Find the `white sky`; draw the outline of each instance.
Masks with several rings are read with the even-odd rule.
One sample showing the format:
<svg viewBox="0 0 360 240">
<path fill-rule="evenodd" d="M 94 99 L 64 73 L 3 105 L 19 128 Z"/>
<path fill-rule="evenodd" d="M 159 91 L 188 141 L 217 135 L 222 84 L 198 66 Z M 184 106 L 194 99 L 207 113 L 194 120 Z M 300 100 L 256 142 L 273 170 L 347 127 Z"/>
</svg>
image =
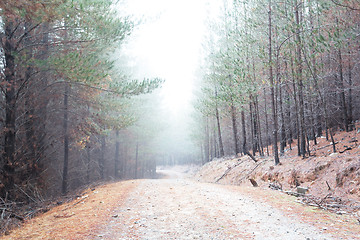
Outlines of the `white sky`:
<svg viewBox="0 0 360 240">
<path fill-rule="evenodd" d="M 193 85 L 196 70 L 198 66 L 199 55 L 202 48 L 202 44 L 203 36 L 207 27 L 205 23 L 206 17 L 206 4 L 207 0 L 129 0 L 127 4 L 127 12 L 134 15 L 137 19 L 143 16 L 148 20 L 137 28 L 129 41 L 126 51 L 136 58 L 134 64 L 139 66 L 143 76 L 154 77 L 159 77 L 167 80 L 162 89 L 166 107 L 176 114 L 180 113 L 185 110 L 191 101 Z"/>
</svg>

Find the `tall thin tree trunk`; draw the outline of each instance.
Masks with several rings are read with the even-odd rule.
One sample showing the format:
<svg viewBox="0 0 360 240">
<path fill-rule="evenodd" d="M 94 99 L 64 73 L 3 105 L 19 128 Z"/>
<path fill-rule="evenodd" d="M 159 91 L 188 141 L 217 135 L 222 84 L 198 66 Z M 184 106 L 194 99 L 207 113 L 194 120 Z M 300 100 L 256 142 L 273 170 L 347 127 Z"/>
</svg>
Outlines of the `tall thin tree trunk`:
<svg viewBox="0 0 360 240">
<path fill-rule="evenodd" d="M 298 146 L 300 146 L 300 154 L 304 157 L 305 157 L 306 153 L 306 147 L 305 130 L 304 109 L 303 78 L 303 69 L 302 62 L 301 45 L 302 43 L 300 33 L 301 29 L 300 28 L 300 24 L 301 24 L 300 20 L 299 5 L 302 4 L 297 2 L 299 1 L 295 1 L 295 10 L 296 32 L 296 59 L 297 73 L 296 71 L 297 76 L 299 104 L 299 121 L 300 145 L 298 142 Z"/>
<path fill-rule="evenodd" d="M 353 116 L 353 107 L 352 90 L 353 86 L 352 77 L 352 61 L 351 56 L 350 43 L 348 43 L 348 49 L 349 49 L 348 53 L 349 57 L 348 62 L 348 81 L 349 85 L 348 96 L 348 115 L 349 131 L 351 131 L 354 129 Z"/>
<path fill-rule="evenodd" d="M 209 134 L 210 136 L 209 127 L 209 122 L 207 117 L 205 117 L 205 137 L 204 141 L 205 139 L 204 147 L 205 161 L 208 162 L 210 161 L 210 138 Z"/>
<path fill-rule="evenodd" d="M 34 111 L 34 90 L 33 85 L 30 79 L 33 71 L 33 68 L 29 62 L 33 56 L 33 49 L 31 46 L 31 34 L 28 32 L 31 27 L 31 22 L 27 21 L 25 24 L 24 34 L 29 35 L 24 39 L 25 51 L 25 60 L 27 64 L 25 71 L 25 77 L 24 81 L 27 86 L 27 90 L 25 98 L 25 125 L 27 148 L 27 155 L 26 159 L 29 171 L 33 174 L 35 174 L 37 167 L 34 166 L 37 160 L 36 157 L 36 143 L 34 119 L 35 116 Z"/>
<path fill-rule="evenodd" d="M 292 150 L 293 136 L 293 131 L 291 127 L 292 126 L 291 121 L 291 108 L 290 95 L 287 91 L 286 97 L 287 105 L 287 110 L 286 108 L 287 114 L 288 127 L 287 130 L 287 139 L 289 146 L 290 150 Z"/>
<path fill-rule="evenodd" d="M 236 155 L 241 152 L 240 151 L 238 141 L 237 131 L 236 114 L 236 106 L 235 108 L 232 98 L 231 100 L 231 116 L 233 132 L 234 143 L 235 151 L 235 155 Z"/>
<path fill-rule="evenodd" d="M 87 172 L 86 179 L 88 185 L 90 183 L 91 167 L 91 156 L 90 147 L 89 143 L 87 143 L 86 150 L 87 166 Z"/>
<path fill-rule="evenodd" d="M 210 160 L 212 160 L 213 159 L 215 155 L 214 156 L 215 148 L 214 150 L 215 142 L 215 136 L 213 135 L 213 131 L 210 130 L 212 124 L 210 124 L 209 127 L 209 141 L 210 151 L 209 149 L 210 153 Z"/>
<path fill-rule="evenodd" d="M 263 91 L 264 97 L 264 102 L 265 120 L 266 136 L 266 140 L 267 156 L 269 156 L 270 155 L 269 150 L 269 145 L 272 143 L 269 140 L 269 135 L 270 137 L 269 130 L 268 116 L 267 109 L 267 100 L 266 91 L 264 87 Z"/>
<path fill-rule="evenodd" d="M 278 123 L 276 110 L 275 97 L 275 90 L 272 63 L 272 33 L 272 5 L 271 0 L 269 0 L 269 12 L 268 16 L 269 24 L 269 73 L 271 92 L 272 113 L 273 121 L 273 150 L 275 165 L 277 165 L 280 163 L 279 159 L 278 146 L 277 144 L 278 140 Z"/>
<path fill-rule="evenodd" d="M 218 135 L 219 147 L 219 151 L 220 157 L 223 157 L 225 155 L 224 150 L 223 142 L 222 138 L 221 127 L 219 113 L 218 109 L 216 107 L 216 115 L 217 125 Z"/>
<path fill-rule="evenodd" d="M 322 122 L 320 114 L 321 110 L 321 106 L 320 108 L 319 105 L 320 104 L 314 105 L 317 99 L 313 96 L 311 98 L 311 102 L 312 112 L 314 111 L 315 113 L 315 117 L 313 117 L 313 113 L 312 115 L 314 124 L 313 128 L 315 133 L 314 143 L 316 144 L 316 137 L 320 137 L 322 134 L 322 126 L 321 122 Z M 311 48 L 310 52 L 312 56 L 311 58 L 313 73 L 316 77 L 317 76 L 317 72 L 316 51 L 315 46 L 316 38 L 314 33 L 310 42 L 310 48 Z M 314 15 L 313 4 L 313 0 L 308 0 L 309 11 L 310 25 L 312 33 L 315 29 L 314 22 L 314 18 L 313 13 Z M 314 81 L 316 80 L 313 77 Z"/>
<path fill-rule="evenodd" d="M 200 144 L 200 148 L 201 162 L 203 166 L 206 162 L 205 158 L 204 157 L 204 149 L 203 144 Z"/>
<path fill-rule="evenodd" d="M 10 198 L 13 197 L 11 192 L 14 187 L 15 158 L 16 125 L 16 92 L 15 88 L 16 84 L 15 73 L 15 57 L 13 54 L 15 53 L 14 40 L 12 37 L 13 25 L 13 21 L 5 19 L 5 34 L 3 42 L 3 49 L 5 57 L 5 67 L 4 65 L 5 73 L 5 108 L 4 141 L 3 158 L 5 163 L 3 168 L 4 172 L 4 188 Z"/>
<path fill-rule="evenodd" d="M 264 156 L 264 151 L 263 147 L 262 136 L 261 123 L 260 118 L 259 107 L 258 96 L 256 96 L 255 101 L 255 105 L 256 115 L 258 126 L 258 136 L 257 134 L 258 142 L 259 146 L 260 156 Z"/>
<path fill-rule="evenodd" d="M 291 65 L 291 69 L 293 78 L 292 81 L 293 93 L 295 109 L 295 114 L 296 122 L 295 120 L 296 126 L 296 135 L 298 146 L 297 151 L 298 149 L 298 156 L 301 156 L 300 141 L 301 141 L 300 136 L 300 131 L 299 110 L 298 97 L 297 92 L 298 92 L 296 84 L 296 76 L 293 63 L 293 59 L 292 56 L 290 61 Z"/>
<path fill-rule="evenodd" d="M 339 76 L 338 85 L 340 89 L 340 98 L 341 108 L 343 116 L 343 122 L 346 132 L 349 132 L 349 120 L 347 107 L 346 103 L 345 92 L 344 84 L 343 69 L 343 64 L 341 48 L 339 46 L 338 49 L 338 53 L 339 71 Z"/>
<path fill-rule="evenodd" d="M 242 149 L 242 150 L 244 154 L 244 155 L 248 155 L 250 158 L 256 162 L 257 162 L 256 158 L 248 151 L 247 146 L 246 128 L 245 119 L 245 114 L 243 109 L 241 112 L 242 131 L 243 138 Z"/>
<path fill-rule="evenodd" d="M 241 112 L 242 134 L 242 150 L 244 154 L 245 155 L 246 155 L 248 151 L 247 148 L 247 135 L 246 130 L 245 115 L 244 110 L 241 111 Z"/>
<path fill-rule="evenodd" d="M 139 148 L 139 144 L 137 141 L 136 147 L 136 151 L 135 162 L 134 177 L 136 180 L 138 177 L 138 168 L 139 162 L 138 164 L 139 158 L 138 160 Z"/>
<path fill-rule="evenodd" d="M 250 94 L 249 108 L 250 112 L 249 111 L 250 122 L 251 140 L 252 150 L 254 157 L 256 153 L 255 133 L 255 126 L 256 122 L 254 118 L 253 102 L 252 97 Z"/>
<path fill-rule="evenodd" d="M 114 167 L 114 174 L 115 178 L 119 178 L 118 164 L 119 160 L 119 144 L 120 146 L 119 139 L 119 132 L 117 129 L 115 132 L 115 150 Z"/>
<path fill-rule="evenodd" d="M 106 144 L 106 140 L 104 135 L 103 134 L 100 138 L 101 144 L 101 150 L 100 154 L 99 163 L 98 162 L 99 166 L 100 178 L 102 181 L 104 178 L 104 172 L 105 158 Z"/>
<path fill-rule="evenodd" d="M 218 133 L 219 147 L 220 157 L 223 157 L 225 155 L 224 152 L 223 142 L 222 138 L 221 127 L 220 120 L 220 116 L 218 108 L 217 95 L 217 90 L 215 86 L 216 107 L 215 105 L 215 109 L 216 111 L 215 114 L 216 112 L 216 117 Z"/>
<path fill-rule="evenodd" d="M 68 174 L 69 154 L 69 142 L 68 123 L 68 107 L 69 107 L 68 103 L 68 99 L 70 91 L 70 87 L 69 83 L 65 83 L 64 100 L 64 110 L 63 125 L 64 145 L 64 156 L 63 169 L 62 188 L 62 194 L 66 194 L 68 190 Z"/>
<path fill-rule="evenodd" d="M 286 58 L 284 63 L 285 67 L 285 72 L 286 78 L 285 85 L 286 89 L 285 93 L 286 93 L 285 97 L 286 101 L 286 107 L 284 121 L 287 121 L 287 126 L 285 129 L 287 142 L 289 145 L 290 150 L 292 150 L 292 146 L 293 138 L 292 130 L 291 111 L 290 91 L 290 88 L 288 84 L 289 81 L 290 83 L 290 76 L 288 68 L 288 61 Z"/>
<path fill-rule="evenodd" d="M 261 125 L 259 113 L 259 108 L 258 95 L 255 95 L 254 104 L 254 117 L 255 121 L 254 128 L 254 133 L 256 140 L 257 147 L 259 151 L 260 156 L 263 156 L 264 154 L 263 149 L 262 138 L 261 129 Z M 252 60 L 252 65 L 253 77 L 253 81 L 255 82 L 257 81 L 256 76 L 255 61 L 253 57 Z"/>
<path fill-rule="evenodd" d="M 280 117 L 281 121 L 280 130 L 280 154 L 282 155 L 284 154 L 284 150 L 286 145 L 286 141 L 285 124 L 285 120 L 283 106 L 283 97 L 282 84 L 280 84 L 279 89 L 279 103 Z"/>
<path fill-rule="evenodd" d="M 213 136 L 214 152 L 214 157 L 217 157 L 215 158 L 219 157 L 219 154 L 217 142 L 216 127 L 214 126 L 213 132 Z"/>
<path fill-rule="evenodd" d="M 309 102 L 310 110 L 310 116 L 309 116 L 311 128 L 310 130 L 311 132 L 311 136 L 315 146 L 316 144 L 317 146 L 317 139 L 315 130 L 315 126 L 314 109 L 314 101 L 312 96 L 308 97 L 310 98 Z"/>
</svg>

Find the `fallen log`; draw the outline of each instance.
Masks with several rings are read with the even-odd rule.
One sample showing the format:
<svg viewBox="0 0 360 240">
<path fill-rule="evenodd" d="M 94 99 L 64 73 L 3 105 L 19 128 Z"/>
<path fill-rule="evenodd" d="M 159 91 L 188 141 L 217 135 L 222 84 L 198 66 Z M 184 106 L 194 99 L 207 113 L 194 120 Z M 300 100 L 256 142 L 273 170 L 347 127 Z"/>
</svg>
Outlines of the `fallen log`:
<svg viewBox="0 0 360 240">
<path fill-rule="evenodd" d="M 254 156 L 248 151 L 245 151 L 246 156 L 247 154 L 256 164 L 258 162 Z"/>
</svg>

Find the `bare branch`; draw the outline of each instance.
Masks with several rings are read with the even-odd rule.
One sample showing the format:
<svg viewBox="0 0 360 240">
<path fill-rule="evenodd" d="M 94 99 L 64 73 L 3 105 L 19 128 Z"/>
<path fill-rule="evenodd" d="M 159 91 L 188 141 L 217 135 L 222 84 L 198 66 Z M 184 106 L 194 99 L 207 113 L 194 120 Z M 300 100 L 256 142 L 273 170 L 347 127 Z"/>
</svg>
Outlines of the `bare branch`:
<svg viewBox="0 0 360 240">
<path fill-rule="evenodd" d="M 332 2 L 336 5 L 342 7 L 352 10 L 356 11 L 360 11 L 360 8 L 356 8 L 352 6 L 351 6 L 341 3 L 337 0 L 331 0 L 331 2 Z"/>
</svg>

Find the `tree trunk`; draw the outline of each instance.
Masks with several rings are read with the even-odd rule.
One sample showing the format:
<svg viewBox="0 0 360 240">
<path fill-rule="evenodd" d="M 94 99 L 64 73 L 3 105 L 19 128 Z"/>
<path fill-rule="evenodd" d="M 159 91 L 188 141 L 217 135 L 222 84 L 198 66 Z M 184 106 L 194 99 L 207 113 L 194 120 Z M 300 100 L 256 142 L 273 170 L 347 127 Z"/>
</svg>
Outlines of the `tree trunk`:
<svg viewBox="0 0 360 240">
<path fill-rule="evenodd" d="M 269 156 L 270 155 L 269 150 L 269 145 L 272 143 L 269 140 L 269 135 L 270 137 L 269 130 L 268 116 L 267 109 L 267 102 L 266 91 L 264 87 L 263 91 L 264 97 L 264 102 L 265 120 L 266 136 L 266 140 L 267 156 Z"/>
<path fill-rule="evenodd" d="M 215 139 L 215 135 L 214 137 L 213 131 L 210 131 L 211 127 L 211 123 L 209 126 L 209 144 L 210 148 L 209 150 L 210 156 L 210 160 L 213 159 L 215 155 L 214 155 Z"/>
<path fill-rule="evenodd" d="M 311 128 L 311 136 L 315 146 L 316 144 L 317 146 L 317 139 L 315 130 L 315 126 L 314 109 L 314 100 L 312 96 L 309 97 L 310 112 L 310 116 L 309 116 Z"/>
<path fill-rule="evenodd" d="M 247 146 L 246 128 L 245 119 L 245 114 L 243 109 L 241 112 L 242 131 L 243 138 L 242 149 L 242 150 L 244 154 L 244 155 L 248 155 L 250 158 L 256 162 L 257 162 L 256 158 L 248 151 Z"/>
<path fill-rule="evenodd" d="M 283 108 L 282 83 L 279 87 L 279 103 L 280 117 L 281 121 L 280 130 L 280 154 L 282 155 L 284 154 L 284 150 L 286 146 L 286 141 L 285 124 L 285 120 Z"/>
<path fill-rule="evenodd" d="M 46 139 L 47 133 L 46 124 L 48 112 L 47 108 L 49 101 L 50 97 L 46 94 L 41 94 L 41 100 L 39 99 L 39 103 L 36 115 L 36 119 L 39 123 L 38 125 L 37 138 L 38 144 L 37 159 L 42 160 L 42 162 L 46 161 L 45 153 L 47 141 L 46 143 Z M 49 56 L 49 23 L 43 23 L 42 30 L 43 35 L 41 40 L 42 48 L 37 57 L 39 60 L 46 62 Z M 48 79 L 49 75 L 47 71 L 40 74 L 42 86 L 48 86 Z"/>
<path fill-rule="evenodd" d="M 226 154 L 224 154 L 224 150 L 221 131 L 220 117 L 219 113 L 217 100 L 216 99 L 216 104 L 215 108 L 216 112 L 216 117 L 218 133 L 219 149 L 220 153 L 220 157 L 222 157 Z M 217 90 L 215 87 L 215 96 L 217 99 Z"/>
<path fill-rule="evenodd" d="M 252 97 L 250 94 L 249 111 L 250 109 L 249 115 L 250 119 L 250 123 L 251 139 L 252 150 L 254 157 L 256 153 L 255 133 L 255 126 L 256 122 L 254 118 L 253 102 Z"/>
<path fill-rule="evenodd" d="M 100 179 L 103 180 L 104 178 L 104 168 L 105 158 L 106 144 L 106 140 L 104 135 L 102 135 L 100 139 L 101 143 L 101 149 L 99 161 L 99 165 Z"/>
<path fill-rule="evenodd" d="M 88 142 L 86 146 L 86 150 L 87 166 L 87 174 L 86 179 L 88 185 L 90 183 L 91 167 L 91 160 L 90 145 Z"/>
<path fill-rule="evenodd" d="M 138 157 L 139 143 L 137 143 L 136 146 L 136 153 L 135 162 L 134 177 L 136 180 L 138 177 Z"/>
<path fill-rule="evenodd" d="M 257 136 L 260 154 L 260 156 L 264 156 L 264 152 L 262 138 L 261 124 L 260 119 L 259 107 L 258 96 L 256 96 L 255 99 L 255 107 L 256 115 L 258 126 L 258 132 Z"/>
<path fill-rule="evenodd" d="M 296 32 L 296 59 L 297 73 L 296 71 L 297 77 L 298 92 L 299 102 L 299 122 L 300 144 L 298 143 L 299 148 L 300 146 L 300 153 L 304 158 L 306 154 L 306 147 L 305 130 L 304 109 L 303 78 L 303 68 L 302 63 L 301 44 L 300 27 L 301 21 L 300 23 L 299 4 L 297 0 L 295 3 L 295 10 Z"/>
<path fill-rule="evenodd" d="M 284 121 L 287 121 L 287 126 L 285 129 L 287 142 L 289 145 L 290 150 L 292 150 L 292 146 L 293 138 L 292 130 L 291 111 L 290 91 L 290 88 L 288 84 L 289 81 L 290 83 L 290 76 L 288 68 L 288 61 L 289 60 L 285 59 L 285 70 L 286 80 L 285 85 L 286 89 L 285 93 L 286 93 L 285 99 L 286 97 L 286 105 L 285 116 L 286 116 Z"/>
<path fill-rule="evenodd" d="M 27 65 L 25 71 L 25 77 L 24 81 L 27 86 L 27 91 L 25 97 L 25 125 L 27 148 L 27 155 L 26 159 L 28 168 L 32 174 L 35 174 L 34 169 L 36 169 L 34 166 L 36 162 L 36 154 L 35 150 L 36 146 L 36 142 L 34 120 L 35 115 L 34 112 L 35 108 L 34 103 L 34 94 L 33 96 L 34 91 L 32 82 L 30 80 L 33 70 L 32 66 L 28 62 L 32 59 L 32 47 L 30 47 L 31 43 L 31 36 L 28 30 L 32 27 L 30 22 L 25 22 L 25 33 L 23 34 L 29 35 L 24 39 L 25 49 L 25 60 L 28 64 Z"/>
<path fill-rule="evenodd" d="M 353 105 L 352 94 L 352 90 L 353 86 L 352 79 L 352 63 L 350 55 L 351 57 L 350 43 L 348 43 L 348 47 L 349 49 L 348 53 L 349 57 L 348 62 L 348 81 L 349 85 L 348 96 L 348 117 L 349 131 L 351 131 L 354 129 L 353 116 L 353 108 L 352 103 Z"/>
<path fill-rule="evenodd" d="M 12 198 L 12 191 L 14 187 L 15 155 L 16 127 L 16 105 L 17 107 L 15 89 L 16 84 L 15 73 L 15 58 L 14 54 L 16 49 L 13 44 L 14 39 L 12 39 L 13 23 L 5 18 L 5 36 L 2 41 L 3 41 L 3 49 L 5 57 L 5 83 L 6 83 L 4 87 L 5 91 L 5 108 L 4 141 L 4 146 L 3 157 L 5 164 L 3 168 L 4 172 L 4 187 L 5 191 L 9 193 L 9 197 Z"/>
<path fill-rule="evenodd" d="M 343 68 L 343 64 L 341 48 L 339 47 L 337 51 L 338 51 L 338 55 L 339 71 L 339 77 L 338 84 L 340 91 L 340 96 L 341 112 L 342 110 L 344 129 L 345 127 L 346 132 L 349 132 L 349 124 L 348 120 L 349 120 L 347 107 L 346 102 L 344 85 Z"/>
<path fill-rule="evenodd" d="M 210 138 L 209 134 L 210 136 L 209 127 L 209 122 L 207 117 L 205 117 L 205 137 L 204 141 L 205 139 L 204 147 L 205 161 L 208 162 L 210 161 Z"/>
<path fill-rule="evenodd" d="M 64 100 L 64 110 L 63 125 L 64 145 L 64 156 L 63 169 L 62 188 L 62 194 L 66 194 L 68 191 L 68 173 L 69 153 L 69 142 L 68 123 L 68 99 L 70 91 L 70 87 L 68 83 L 65 83 Z"/>
<path fill-rule="evenodd" d="M 232 100 L 231 98 L 231 116 L 233 132 L 234 143 L 235 151 L 235 155 L 236 155 L 241 152 L 240 151 L 238 142 L 237 131 L 236 114 L 236 109 Z"/>
<path fill-rule="evenodd" d="M 278 128 L 278 123 L 276 110 L 275 105 L 276 107 L 275 100 L 275 90 L 272 63 L 272 33 L 272 7 L 271 0 L 269 0 L 269 12 L 268 16 L 269 24 L 269 76 L 271 91 L 272 114 L 273 120 L 273 150 L 275 165 L 277 165 L 280 163 L 279 158 L 277 141 L 278 143 L 278 132 L 277 134 Z"/>
<path fill-rule="evenodd" d="M 246 130 L 245 115 L 244 110 L 241 111 L 241 112 L 242 134 L 242 150 L 244 154 L 247 154 L 248 150 L 247 149 L 247 135 Z"/>
<path fill-rule="evenodd" d="M 118 167 L 119 157 L 119 144 L 120 146 L 119 139 L 119 132 L 117 129 L 115 132 L 115 149 L 114 166 L 114 175 L 117 180 L 119 177 Z"/>
</svg>

